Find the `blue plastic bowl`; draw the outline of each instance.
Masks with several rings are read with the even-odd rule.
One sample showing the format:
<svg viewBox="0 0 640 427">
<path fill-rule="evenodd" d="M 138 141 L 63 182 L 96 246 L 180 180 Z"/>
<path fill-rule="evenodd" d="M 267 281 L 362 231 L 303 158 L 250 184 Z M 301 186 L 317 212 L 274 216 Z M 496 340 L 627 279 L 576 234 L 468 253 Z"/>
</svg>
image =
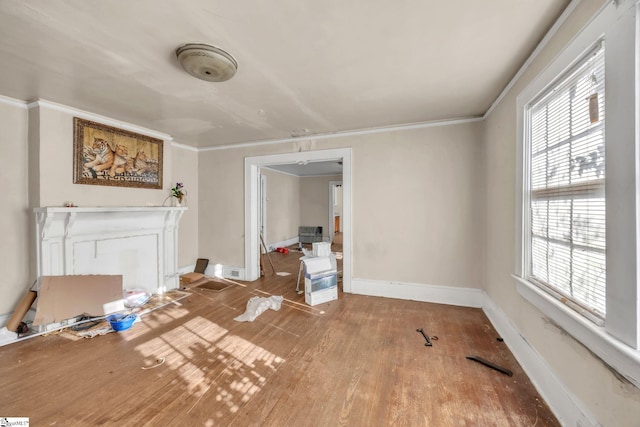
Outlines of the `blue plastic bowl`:
<svg viewBox="0 0 640 427">
<path fill-rule="evenodd" d="M 136 318 L 136 314 L 127 314 L 129 315 L 121 314 L 115 314 L 107 317 L 107 319 L 110 323 L 111 326 L 114 331 L 123 331 L 129 329 L 132 325 Z"/>
</svg>

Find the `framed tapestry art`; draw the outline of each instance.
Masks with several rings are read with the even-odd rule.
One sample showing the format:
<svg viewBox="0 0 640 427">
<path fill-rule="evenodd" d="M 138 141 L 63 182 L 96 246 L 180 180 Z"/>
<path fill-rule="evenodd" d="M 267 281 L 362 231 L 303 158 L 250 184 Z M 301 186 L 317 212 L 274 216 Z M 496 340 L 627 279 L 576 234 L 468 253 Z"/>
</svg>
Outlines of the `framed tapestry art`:
<svg viewBox="0 0 640 427">
<path fill-rule="evenodd" d="M 156 189 L 162 189 L 162 178 L 163 140 L 82 119 L 75 117 L 74 122 L 74 183 L 81 184 L 117 186 Z"/>
</svg>

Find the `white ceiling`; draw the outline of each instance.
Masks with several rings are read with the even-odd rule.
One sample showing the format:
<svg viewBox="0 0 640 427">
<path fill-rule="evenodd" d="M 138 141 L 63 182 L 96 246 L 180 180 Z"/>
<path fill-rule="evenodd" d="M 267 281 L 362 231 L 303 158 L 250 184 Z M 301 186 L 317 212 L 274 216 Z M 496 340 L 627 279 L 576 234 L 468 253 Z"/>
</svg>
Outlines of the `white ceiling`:
<svg viewBox="0 0 640 427">
<path fill-rule="evenodd" d="M 287 0 L 244 2 L 205 0 L 0 0 L 0 95 L 27 101 L 44 99 L 169 134 L 176 142 L 201 148 L 398 125 L 477 116 L 484 114 L 571 0 L 396 0 L 329 0 L 325 1 Z M 225 83 L 211 83 L 193 78 L 182 70 L 175 59 L 175 48 L 186 42 L 212 43 L 231 53 L 239 63 L 237 75 Z"/>
</svg>

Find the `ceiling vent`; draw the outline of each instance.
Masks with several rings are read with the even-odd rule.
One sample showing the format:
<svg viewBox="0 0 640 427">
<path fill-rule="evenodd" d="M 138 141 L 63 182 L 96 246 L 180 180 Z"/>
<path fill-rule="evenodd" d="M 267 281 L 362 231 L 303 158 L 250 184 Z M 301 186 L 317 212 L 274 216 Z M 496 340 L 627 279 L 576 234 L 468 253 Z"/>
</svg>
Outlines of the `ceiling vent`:
<svg viewBox="0 0 640 427">
<path fill-rule="evenodd" d="M 178 61 L 186 72 L 193 76 L 206 81 L 215 82 L 222 82 L 228 80 L 234 76 L 237 70 L 238 65 L 236 60 L 227 52 L 215 46 L 201 43 L 188 43 L 180 46 L 176 49 L 176 54 Z"/>
</svg>

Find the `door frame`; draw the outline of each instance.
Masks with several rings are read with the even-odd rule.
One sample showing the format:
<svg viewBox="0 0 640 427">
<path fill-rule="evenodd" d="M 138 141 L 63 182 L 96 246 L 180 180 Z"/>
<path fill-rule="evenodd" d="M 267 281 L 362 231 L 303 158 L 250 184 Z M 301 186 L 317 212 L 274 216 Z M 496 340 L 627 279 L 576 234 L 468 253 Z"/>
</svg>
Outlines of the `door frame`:
<svg viewBox="0 0 640 427">
<path fill-rule="evenodd" d="M 261 231 L 263 240 L 266 243 L 268 241 L 267 236 L 267 195 L 267 176 L 260 174 L 260 178 L 259 195 L 258 199 L 259 201 L 259 205 L 258 209 L 259 215 L 258 219 L 259 221 L 258 226 L 259 234 Z"/>
<path fill-rule="evenodd" d="M 259 256 L 259 206 L 260 168 L 272 165 L 295 163 L 303 161 L 342 161 L 343 167 L 343 211 L 341 221 L 343 229 L 343 275 L 342 280 L 344 292 L 351 292 L 352 270 L 352 261 L 351 186 L 351 148 L 321 150 L 271 155 L 245 157 L 245 233 L 244 237 L 245 243 L 245 280 L 250 281 L 256 280 L 260 277 Z"/>
<path fill-rule="evenodd" d="M 330 181 L 329 184 L 329 240 L 332 242 L 335 234 L 335 214 L 334 210 L 335 202 L 335 187 L 343 185 L 343 181 Z M 342 212 L 341 214 L 341 222 L 342 220 Z"/>
</svg>

